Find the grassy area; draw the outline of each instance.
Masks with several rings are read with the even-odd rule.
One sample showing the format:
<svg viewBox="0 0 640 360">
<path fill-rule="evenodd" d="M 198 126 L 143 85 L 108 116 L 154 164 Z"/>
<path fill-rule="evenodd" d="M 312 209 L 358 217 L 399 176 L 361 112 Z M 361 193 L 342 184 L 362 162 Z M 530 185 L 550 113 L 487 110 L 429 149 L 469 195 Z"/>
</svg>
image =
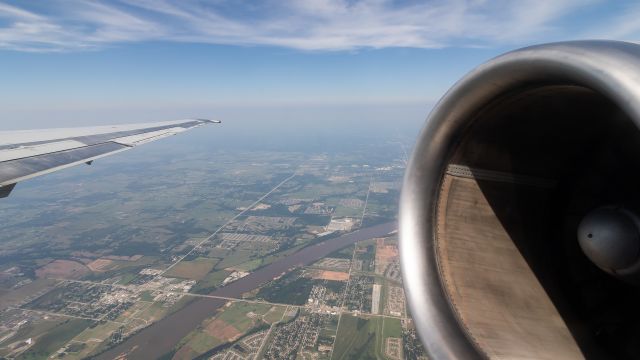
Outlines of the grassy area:
<svg viewBox="0 0 640 360">
<path fill-rule="evenodd" d="M 371 243 L 368 241 L 358 242 L 358 248 L 356 252 L 356 259 L 361 260 L 363 265 L 362 271 L 369 272 L 375 272 L 375 266 L 374 262 L 375 258 L 375 250 L 376 248 L 375 243 Z"/>
<path fill-rule="evenodd" d="M 122 285 L 126 285 L 127 284 L 137 277 L 137 274 L 133 273 L 128 273 L 123 275 L 122 275 L 121 279 L 118 282 L 118 284 Z"/>
<path fill-rule="evenodd" d="M 222 269 L 230 267 L 244 263 L 250 260 L 253 253 L 252 251 L 246 251 L 239 250 L 241 251 L 235 251 L 230 254 L 222 259 L 215 267 L 217 269 Z"/>
<path fill-rule="evenodd" d="M 33 309 L 46 309 L 49 311 L 56 311 L 63 307 L 65 303 L 61 300 L 66 290 L 62 287 L 56 287 L 50 291 L 30 302 L 28 304 L 26 307 Z"/>
<path fill-rule="evenodd" d="M 93 327 L 89 327 L 76 336 L 73 340 L 80 342 L 85 342 L 89 341 L 93 339 L 106 339 L 111 333 L 113 331 L 117 329 L 122 325 L 112 322 L 106 322 Z"/>
<path fill-rule="evenodd" d="M 180 359 L 187 358 L 194 358 L 209 351 L 214 348 L 230 341 L 236 341 L 257 326 L 268 326 L 261 321 L 261 316 L 271 311 L 272 306 L 267 304 L 259 304 L 240 301 L 236 301 L 225 307 L 223 311 L 214 317 L 203 321 L 201 325 L 181 341 L 175 354 L 174 358 Z M 228 326 L 232 327 L 231 331 Z"/>
<path fill-rule="evenodd" d="M 261 258 L 245 262 L 235 266 L 233 268 L 240 271 L 246 271 L 250 272 L 258 268 L 263 265 L 263 259 Z"/>
<path fill-rule="evenodd" d="M 343 314 L 339 326 L 332 357 L 333 360 L 359 359 L 384 359 L 384 339 L 387 335 L 384 331 L 386 319 L 381 317 L 374 317 L 369 319 Z"/>
<path fill-rule="evenodd" d="M 336 251 L 325 257 L 329 258 L 352 259 L 353 255 L 354 245 L 352 245 Z"/>
<path fill-rule="evenodd" d="M 147 323 L 151 323 L 160 319 L 167 315 L 167 314 L 171 309 L 165 306 L 161 303 L 156 302 L 145 308 L 141 311 L 136 314 L 135 317 L 147 322 Z M 121 319 L 125 321 L 129 319 Z"/>
<path fill-rule="evenodd" d="M 384 332 L 383 334 L 385 338 L 390 337 L 396 338 L 400 338 L 402 335 L 402 329 L 401 320 L 396 318 L 385 318 L 384 321 Z"/>
<path fill-rule="evenodd" d="M 54 352 L 61 348 L 65 344 L 81 332 L 92 323 L 91 321 L 85 320 L 74 319 L 72 320 L 66 320 L 55 328 L 35 340 L 35 344 L 20 357 L 24 359 L 46 359 Z"/>
<path fill-rule="evenodd" d="M 298 251 L 307 245 L 308 241 L 303 243 L 299 243 L 296 245 L 283 251 L 270 255 L 266 256 L 262 258 L 263 262 L 263 265 L 266 265 L 288 256 Z"/>
<path fill-rule="evenodd" d="M 219 345 L 224 342 L 203 332 L 195 332 L 192 337 L 185 347 L 179 350 L 181 354 L 188 353 L 191 355 L 198 355 L 203 353 L 214 347 Z"/>
<path fill-rule="evenodd" d="M 192 292 L 199 293 L 204 293 L 204 294 L 208 293 L 221 284 L 224 279 L 233 272 L 225 270 L 219 270 L 210 273 L 201 280 L 197 282 L 196 286 L 193 288 Z"/>
<path fill-rule="evenodd" d="M 140 300 L 150 302 L 152 302 L 154 297 L 152 296 L 151 291 L 142 291 L 144 292 L 140 293 Z"/>
<path fill-rule="evenodd" d="M 279 306 L 273 306 L 265 315 L 264 313 L 263 320 L 268 323 L 272 324 L 281 320 L 283 316 L 285 309 L 285 307 Z"/>
<path fill-rule="evenodd" d="M 194 260 L 188 261 L 182 261 L 177 264 L 168 271 L 165 275 L 169 277 L 175 277 L 187 279 L 200 280 L 204 278 L 214 267 L 218 263 L 218 259 L 207 258 L 201 257 Z"/>
<path fill-rule="evenodd" d="M 268 312 L 272 306 L 268 304 L 251 303 L 242 301 L 235 301 L 219 315 L 218 318 L 233 326 L 241 332 L 246 332 L 251 328 L 255 320 L 247 316 L 250 312 L 258 315 L 262 315 Z"/>
<path fill-rule="evenodd" d="M 0 297 L 0 308 L 4 308 L 8 306 L 14 305 L 22 301 L 26 298 L 45 290 L 46 289 L 51 288 L 55 285 L 57 281 L 49 279 L 44 279 L 40 278 L 42 279 L 37 279 L 30 283 L 21 287 L 14 289 L 2 294 Z"/>
<path fill-rule="evenodd" d="M 78 348 L 78 351 L 69 353 L 64 359 L 84 359 L 98 348 L 99 346 L 104 345 L 104 341 L 108 339 L 113 331 L 117 330 L 122 325 L 112 322 L 106 322 L 92 328 L 90 327 L 86 329 L 74 338 L 73 337 L 74 344 L 84 344 L 84 346 Z"/>
<path fill-rule="evenodd" d="M 334 218 L 345 217 L 354 217 L 358 218 L 362 215 L 363 209 L 361 208 L 353 208 L 340 205 L 337 205 L 333 214 Z"/>
<path fill-rule="evenodd" d="M 138 301 L 118 316 L 117 321 L 125 323 L 129 321 L 133 318 L 139 317 L 139 314 L 152 305 L 152 303 L 144 301 Z"/>
<path fill-rule="evenodd" d="M 60 318 L 56 317 L 56 318 L 45 320 L 40 320 L 28 323 L 23 326 L 11 337 L 3 342 L 3 345 L 6 345 L 26 340 L 29 338 L 35 339 L 48 332 L 51 331 L 64 322 L 67 318 Z M 10 348 L 0 347 L 0 356 L 5 356 L 11 352 Z"/>
</svg>

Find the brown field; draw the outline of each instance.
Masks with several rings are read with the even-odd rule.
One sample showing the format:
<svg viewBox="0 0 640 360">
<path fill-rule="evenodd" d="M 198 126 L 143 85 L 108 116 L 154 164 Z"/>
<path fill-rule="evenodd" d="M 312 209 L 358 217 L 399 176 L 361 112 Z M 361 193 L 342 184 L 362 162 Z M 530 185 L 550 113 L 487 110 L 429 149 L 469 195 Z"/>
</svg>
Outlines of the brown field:
<svg viewBox="0 0 640 360">
<path fill-rule="evenodd" d="M 70 254 L 73 256 L 78 257 L 93 258 L 97 258 L 101 256 L 102 255 L 93 252 L 85 251 L 75 251 Z"/>
<path fill-rule="evenodd" d="M 214 321 L 210 322 L 204 330 L 209 335 L 221 340 L 228 341 L 233 341 L 240 337 L 243 334 L 233 326 L 220 319 L 215 319 Z"/>
<path fill-rule="evenodd" d="M 0 309 L 4 309 L 8 306 L 14 306 L 22 302 L 26 298 L 38 293 L 48 291 L 54 287 L 57 281 L 48 279 L 39 278 L 30 283 L 16 289 L 12 289 L 7 292 L 4 292 L 0 298 Z"/>
<path fill-rule="evenodd" d="M 218 261 L 212 259 L 206 258 L 200 258 L 192 261 L 183 261 L 179 263 L 169 270 L 166 274 L 166 276 L 171 277 L 175 277 L 187 279 L 200 280 L 204 278 L 213 268 Z"/>
<path fill-rule="evenodd" d="M 397 261 L 398 257 L 398 248 L 395 244 L 393 245 L 385 245 L 384 239 L 377 239 L 376 242 L 375 267 L 375 272 L 378 274 L 383 274 L 387 268 L 393 261 Z"/>
<path fill-rule="evenodd" d="M 144 255 L 121 256 L 111 255 L 105 256 L 101 256 L 104 254 L 86 251 L 75 251 L 70 254 L 73 256 L 83 258 L 90 258 L 92 259 L 101 258 L 109 260 L 130 261 L 136 261 L 142 258 Z"/>
<path fill-rule="evenodd" d="M 123 256 L 119 256 L 111 255 L 109 256 L 105 256 L 104 259 L 112 260 L 129 261 L 136 261 L 142 258 L 144 256 L 143 255 Z"/>
<path fill-rule="evenodd" d="M 376 262 L 389 262 L 398 256 L 398 250 L 397 246 L 393 245 L 385 245 L 383 239 L 378 239 L 376 246 Z"/>
<path fill-rule="evenodd" d="M 349 278 L 349 274 L 345 272 L 332 271 L 324 270 L 319 270 L 313 272 L 312 277 L 315 279 L 333 280 L 338 281 L 347 281 Z"/>
<path fill-rule="evenodd" d="M 67 260 L 55 260 L 36 270 L 36 275 L 39 277 L 55 278 L 78 279 L 90 273 L 90 270 L 84 265 L 79 262 Z"/>
<path fill-rule="evenodd" d="M 90 263 L 96 259 L 88 258 L 74 258 L 74 260 L 78 261 L 86 265 Z"/>
<path fill-rule="evenodd" d="M 106 271 L 112 265 L 113 261 L 108 259 L 104 259 L 100 258 L 95 260 L 88 264 L 87 263 L 87 267 L 91 270 L 95 272 L 99 272 Z"/>
</svg>

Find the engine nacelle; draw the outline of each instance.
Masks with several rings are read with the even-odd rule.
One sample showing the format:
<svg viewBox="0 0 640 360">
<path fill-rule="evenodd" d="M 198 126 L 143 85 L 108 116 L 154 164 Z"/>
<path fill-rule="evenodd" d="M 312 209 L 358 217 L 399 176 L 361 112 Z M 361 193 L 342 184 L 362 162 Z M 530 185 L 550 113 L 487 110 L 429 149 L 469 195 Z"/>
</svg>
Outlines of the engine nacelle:
<svg viewBox="0 0 640 360">
<path fill-rule="evenodd" d="M 557 359 L 602 358 L 640 358 L 640 290 L 639 284 L 640 248 L 637 215 L 640 209 L 640 45 L 607 41 L 578 41 L 535 46 L 511 52 L 483 64 L 459 81 L 433 109 L 418 139 L 405 175 L 400 206 L 400 253 L 408 304 L 421 339 L 432 359 L 515 358 Z"/>
</svg>

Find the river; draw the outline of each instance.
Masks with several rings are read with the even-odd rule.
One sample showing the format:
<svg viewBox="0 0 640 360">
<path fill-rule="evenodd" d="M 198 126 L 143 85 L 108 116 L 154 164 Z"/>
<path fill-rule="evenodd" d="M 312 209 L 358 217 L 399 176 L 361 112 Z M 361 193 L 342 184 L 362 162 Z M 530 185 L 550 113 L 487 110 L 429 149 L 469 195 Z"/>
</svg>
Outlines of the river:
<svg viewBox="0 0 640 360">
<path fill-rule="evenodd" d="M 201 297 L 191 302 L 181 309 L 153 324 L 127 339 L 123 343 L 96 357 L 98 359 L 112 359 L 125 354 L 128 359 L 155 359 L 171 351 L 179 341 L 195 328 L 206 318 L 215 314 L 216 310 L 225 304 L 229 300 Z M 359 241 L 385 236 L 397 229 L 397 222 L 390 222 L 365 228 L 334 238 L 306 247 L 288 257 L 276 261 L 234 282 L 213 291 L 210 295 L 233 298 L 239 298 L 242 294 L 255 289 L 285 272 L 295 267 L 307 265 L 330 254 L 335 251 Z"/>
</svg>

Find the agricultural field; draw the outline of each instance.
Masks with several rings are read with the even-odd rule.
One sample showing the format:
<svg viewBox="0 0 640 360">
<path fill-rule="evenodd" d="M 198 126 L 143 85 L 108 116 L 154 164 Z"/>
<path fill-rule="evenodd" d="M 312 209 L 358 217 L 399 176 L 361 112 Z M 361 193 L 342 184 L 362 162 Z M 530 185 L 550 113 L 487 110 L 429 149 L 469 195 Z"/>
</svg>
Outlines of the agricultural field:
<svg viewBox="0 0 640 360">
<path fill-rule="evenodd" d="M 401 324 L 399 319 L 390 319 L 382 317 L 372 317 L 366 318 L 343 314 L 340 320 L 338 331 L 333 353 L 332 359 L 336 360 L 351 359 L 386 359 L 385 350 L 386 339 L 391 338 L 402 338 L 402 332 Z"/>
<path fill-rule="evenodd" d="M 236 342 L 241 343 L 246 335 L 253 334 L 266 330 L 273 324 L 281 320 L 285 311 L 285 307 L 239 301 L 233 301 L 226 304 L 217 315 L 202 322 L 201 326 L 188 335 L 181 343 L 175 352 L 174 358 L 179 359 L 191 358 L 205 354 L 209 356 L 226 350 L 229 346 L 233 346 Z"/>
<path fill-rule="evenodd" d="M 34 341 L 34 345 L 21 355 L 24 359 L 38 359 L 47 358 L 49 354 L 56 352 L 60 348 L 71 339 L 81 332 L 91 324 L 91 322 L 87 320 L 71 319 L 66 319 L 58 323 L 54 328 L 39 336 Z"/>
<path fill-rule="evenodd" d="M 64 279 L 78 279 L 88 275 L 91 271 L 88 267 L 81 263 L 76 261 L 62 260 L 55 260 L 47 264 L 36 270 L 36 276 L 43 278 L 51 278 L 55 279 L 59 278 Z"/>
<path fill-rule="evenodd" d="M 332 258 L 328 257 L 330 258 L 325 258 L 318 261 L 314 263 L 310 266 L 316 268 L 337 271 L 349 271 L 351 264 L 351 259 L 337 258 Z"/>
<path fill-rule="evenodd" d="M 65 354 L 64 359 L 82 359 L 95 352 L 107 343 L 113 333 L 120 329 L 122 325 L 114 322 L 106 322 L 98 324 L 92 324 L 68 342 L 64 350 Z"/>
<path fill-rule="evenodd" d="M 207 294 L 214 290 L 215 288 L 219 287 L 222 283 L 233 271 L 229 270 L 215 270 L 206 275 L 206 276 L 196 283 L 196 286 L 191 291 L 200 294 Z"/>
<path fill-rule="evenodd" d="M 10 306 L 16 306 L 16 305 L 28 302 L 53 289 L 58 282 L 57 280 L 38 278 L 29 282 L 22 286 L 5 291 L 0 294 L 0 309 L 5 309 Z"/>
<path fill-rule="evenodd" d="M 167 272 L 165 274 L 166 276 L 187 279 L 198 280 L 202 280 L 214 267 L 218 263 L 218 259 L 203 258 L 201 257 L 190 261 L 182 261 L 178 263 Z"/>
</svg>

